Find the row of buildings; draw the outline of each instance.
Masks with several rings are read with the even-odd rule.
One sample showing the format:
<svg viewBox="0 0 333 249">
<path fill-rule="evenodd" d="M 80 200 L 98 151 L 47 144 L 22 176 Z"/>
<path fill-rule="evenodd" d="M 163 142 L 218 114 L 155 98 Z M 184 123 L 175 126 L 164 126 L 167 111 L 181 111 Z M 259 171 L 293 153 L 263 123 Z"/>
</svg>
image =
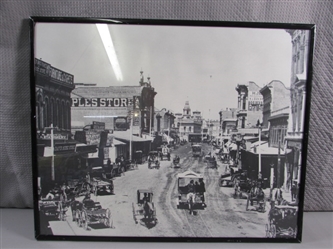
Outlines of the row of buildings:
<svg viewBox="0 0 333 249">
<path fill-rule="evenodd" d="M 269 179 L 276 186 L 290 189 L 292 183 L 296 184 L 300 182 L 302 149 L 302 145 L 304 130 L 305 115 L 307 67 L 309 36 L 308 31 L 300 30 L 286 30 L 291 36 L 292 48 L 290 88 L 287 88 L 282 81 L 274 80 L 263 87 L 259 87 L 256 83 L 252 82 L 245 84 L 239 84 L 236 88 L 238 95 L 238 104 L 237 108 L 227 108 L 219 112 L 220 118 L 220 125 L 221 135 L 241 134 L 245 142 L 246 146 L 240 150 L 241 154 L 241 167 L 249 172 L 253 178 L 257 178 L 260 171 L 263 177 Z"/>
</svg>

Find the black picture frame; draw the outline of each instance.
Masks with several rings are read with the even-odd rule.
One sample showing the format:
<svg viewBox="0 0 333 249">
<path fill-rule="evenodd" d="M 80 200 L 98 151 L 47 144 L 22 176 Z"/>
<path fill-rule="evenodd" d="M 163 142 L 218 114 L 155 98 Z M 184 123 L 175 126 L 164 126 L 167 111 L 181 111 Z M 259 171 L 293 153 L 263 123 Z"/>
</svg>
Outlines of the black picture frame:
<svg viewBox="0 0 333 249">
<path fill-rule="evenodd" d="M 73 241 L 140 241 L 143 242 L 279 242 L 279 243 L 299 243 L 302 240 L 303 202 L 304 202 L 304 186 L 305 186 L 306 160 L 307 160 L 308 129 L 309 130 L 309 113 L 310 113 L 311 85 L 312 85 L 312 60 L 313 60 L 314 40 L 315 40 L 315 25 L 312 24 L 291 24 L 291 23 L 254 23 L 254 22 L 198 21 L 198 20 L 151 20 L 151 19 L 121 19 L 115 18 L 41 17 L 37 16 L 30 17 L 30 34 L 31 34 L 31 63 L 30 62 L 31 78 L 31 131 L 32 131 L 32 165 L 33 165 L 34 217 L 35 217 L 35 237 L 37 240 L 73 240 Z M 153 210 L 160 208 L 155 215 L 159 222 L 167 221 L 170 223 L 161 228 L 156 233 L 153 230 L 158 227 L 160 223 L 148 228 L 147 226 L 140 226 L 139 232 L 134 232 L 126 229 L 132 229 L 138 226 L 133 219 L 132 224 L 123 224 L 119 222 L 116 225 L 114 230 L 110 229 L 105 232 L 108 228 L 88 228 L 90 231 L 85 231 L 83 227 L 88 224 L 87 219 L 97 220 L 101 223 L 109 223 L 107 225 L 113 226 L 108 218 L 108 208 L 98 206 L 99 210 L 94 213 L 90 207 L 83 205 L 83 200 L 78 201 L 74 198 L 71 203 L 69 195 L 73 194 L 64 190 L 71 187 L 71 191 L 77 191 L 78 186 L 69 186 L 67 177 L 66 180 L 63 179 L 54 181 L 58 183 L 58 188 L 60 192 L 59 200 L 52 199 L 52 201 L 45 200 L 44 202 L 41 199 L 44 188 L 41 185 L 49 186 L 50 178 L 52 183 L 53 178 L 64 177 L 64 174 L 59 171 L 67 171 L 69 166 L 75 165 L 74 173 L 80 167 L 87 168 L 86 170 L 91 174 L 92 166 L 88 165 L 89 154 L 94 154 L 94 157 L 100 159 L 101 153 L 104 160 L 105 158 L 103 151 L 99 149 L 105 148 L 106 144 L 112 144 L 117 137 L 118 143 L 130 150 L 131 162 L 125 164 L 133 167 L 134 153 L 137 152 L 139 157 L 135 159 L 139 165 L 135 164 L 134 167 L 141 168 L 147 164 L 148 153 L 144 156 L 146 148 L 140 152 L 133 150 L 133 140 L 137 139 L 144 142 L 142 136 L 144 128 L 143 124 L 145 121 L 144 113 L 149 116 L 149 110 L 146 108 L 154 105 L 154 97 L 156 93 L 152 87 L 149 78 L 147 82 L 144 82 L 143 74 L 141 74 L 140 84 L 134 83 L 136 85 L 148 90 L 142 90 L 139 94 L 133 94 L 131 91 L 130 95 L 134 97 L 126 100 L 129 107 L 128 114 L 118 119 L 123 122 L 108 128 L 105 126 L 107 123 L 94 120 L 91 125 L 82 125 L 81 130 L 74 137 L 73 116 L 81 115 L 77 112 L 73 114 L 73 107 L 81 107 L 82 110 L 89 109 L 95 102 L 98 106 L 102 104 L 101 99 L 88 102 L 81 102 L 78 99 L 77 106 L 74 105 L 73 94 L 70 92 L 77 88 L 80 88 L 80 85 L 75 85 L 74 79 L 76 76 L 63 70 L 61 67 L 63 61 L 59 60 L 55 66 L 53 61 L 44 61 L 42 58 L 37 58 L 37 53 L 41 46 L 36 44 L 37 36 L 42 36 L 41 33 L 36 32 L 38 25 L 50 25 L 51 30 L 53 24 L 76 25 L 106 24 L 111 27 L 119 27 L 120 32 L 122 28 L 132 26 L 146 31 L 145 35 L 149 34 L 149 27 L 163 27 L 172 30 L 176 28 L 182 28 L 185 34 L 188 28 L 204 30 L 214 28 L 218 34 L 219 30 L 233 29 L 241 29 L 241 30 L 268 30 L 273 31 L 284 31 L 290 34 L 290 44 L 295 44 L 295 46 L 291 45 L 294 50 L 290 51 L 290 65 L 293 65 L 290 71 L 292 74 L 289 91 L 283 98 L 290 98 L 289 114 L 288 118 L 285 111 L 279 115 L 262 115 L 265 116 L 262 121 L 258 120 L 258 123 L 254 124 L 251 127 L 259 132 L 256 134 L 259 140 L 256 145 L 247 147 L 249 144 L 245 144 L 244 134 L 239 132 L 240 129 L 247 128 L 236 121 L 233 128 L 237 130 L 233 134 L 239 133 L 241 135 L 237 137 L 237 135 L 232 135 L 230 139 L 237 145 L 237 152 L 240 152 L 240 147 L 243 146 L 241 157 L 248 156 L 248 162 L 256 161 L 246 154 L 247 148 L 254 155 L 258 155 L 256 160 L 261 161 L 261 154 L 257 153 L 260 150 L 260 142 L 264 141 L 262 139 L 267 139 L 268 148 L 276 148 L 276 140 L 269 140 L 273 133 L 273 130 L 269 130 L 268 123 L 272 125 L 277 124 L 276 127 L 282 127 L 287 117 L 287 127 L 284 127 L 285 137 L 281 141 L 281 134 L 279 133 L 278 156 L 276 161 L 270 165 L 272 169 L 268 170 L 271 173 L 273 168 L 274 174 L 281 175 L 280 171 L 277 173 L 274 163 L 280 163 L 282 155 L 281 151 L 292 151 L 283 155 L 284 171 L 292 166 L 292 173 L 288 171 L 288 177 L 292 178 L 286 181 L 289 181 L 289 191 L 295 178 L 298 182 L 298 193 L 296 194 L 296 204 L 288 201 L 283 206 L 296 206 L 292 208 L 285 208 L 298 211 L 290 211 L 290 215 L 294 215 L 291 227 L 294 226 L 292 230 L 284 227 L 287 236 L 273 236 L 274 228 L 278 228 L 278 222 L 284 222 L 286 219 L 279 220 L 278 218 L 271 219 L 271 224 L 268 224 L 268 214 L 280 208 L 273 208 L 267 204 L 264 214 L 256 215 L 259 212 L 253 211 L 258 219 L 255 226 L 262 226 L 262 231 L 258 230 L 258 236 L 246 235 L 250 230 L 243 230 L 245 234 L 235 232 L 233 236 L 226 236 L 217 235 L 220 232 L 212 233 L 212 229 L 220 226 L 222 235 L 224 230 L 233 229 L 240 231 L 243 224 L 249 228 L 247 211 L 237 211 L 239 213 L 244 213 L 241 220 L 235 220 L 233 223 L 231 215 L 227 224 L 234 224 L 235 227 L 226 227 L 223 225 L 223 219 L 219 221 L 220 211 L 210 216 L 193 215 L 193 220 L 186 211 L 182 211 L 176 207 L 170 212 L 180 212 L 178 218 L 168 221 L 165 217 L 168 215 L 162 213 L 168 211 L 167 209 L 161 209 L 159 204 Z M 260 103 L 257 111 L 262 111 L 265 106 L 271 108 L 271 104 L 264 103 L 272 101 L 272 89 L 280 89 L 278 85 L 280 84 L 273 79 L 272 82 L 267 83 L 265 86 L 259 87 L 259 90 L 253 90 L 259 92 L 262 96 L 268 92 Z M 134 139 L 131 136 L 130 143 L 128 143 L 128 139 L 122 139 L 121 136 L 116 136 L 115 134 L 136 126 L 140 126 L 139 138 Z M 80 216 L 77 219 L 83 227 L 77 227 L 70 219 L 67 222 L 55 219 L 63 219 L 62 215 L 66 216 L 65 206 L 67 206 L 69 214 L 72 207 L 74 211 L 76 207 L 81 213 L 77 210 L 75 214 Z M 138 210 L 134 207 L 136 200 L 128 200 L 125 197 L 116 199 L 117 194 L 109 196 L 119 202 L 128 202 L 127 205 L 133 205 L 133 213 L 125 213 L 124 216 L 133 216 L 135 218 Z M 167 229 L 182 225 L 190 232 L 179 235 L 169 236 L 167 234 L 172 232 Z M 236 183 L 232 178 L 237 172 L 230 173 L 228 176 L 221 174 L 219 170 L 216 179 L 211 178 L 210 181 L 218 181 L 219 186 L 224 178 L 221 177 L 230 177 L 232 180 L 227 182 Z M 201 173 L 207 176 L 207 172 L 213 172 L 214 169 L 210 171 L 210 159 L 204 162 L 205 158 L 200 159 L 202 164 L 206 167 L 201 172 L 193 172 L 198 174 Z M 218 195 L 212 197 L 209 194 L 215 194 L 216 190 L 209 190 L 206 188 L 206 200 L 212 203 L 220 197 Z M 277 183 L 277 179 L 256 179 L 256 184 L 264 184 L 264 180 L 268 180 L 269 188 L 273 188 Z M 98 187 L 95 187 L 95 182 L 91 182 L 90 176 L 88 185 L 85 186 L 81 185 L 81 188 L 95 189 L 91 196 L 97 196 Z M 55 94 L 55 91 L 64 96 L 63 100 L 60 98 L 59 103 L 55 99 L 53 103 L 50 96 L 47 97 L 47 94 L 52 93 Z M 236 85 L 236 89 L 241 97 L 243 91 L 247 87 L 246 94 L 248 94 L 249 86 L 240 84 Z M 162 170 L 164 168 L 165 174 L 171 174 L 170 172 L 176 172 L 171 167 L 167 167 L 164 162 L 160 162 Z M 245 105 L 244 102 L 238 102 L 240 108 L 235 112 L 240 117 L 244 110 L 242 103 Z M 173 115 L 175 114 L 166 109 L 155 111 L 164 115 Z M 75 94 L 86 101 L 88 98 L 84 91 Z M 51 172 L 49 170 L 52 162 L 50 160 L 53 159 L 53 167 L 60 167 L 57 172 Z M 224 131 L 222 126 L 223 120 L 219 121 L 219 129 L 221 129 L 218 137 L 221 137 Z M 140 104 L 140 108 L 132 110 L 130 107 L 133 102 Z M 186 145 L 181 145 L 182 141 L 177 146 L 189 146 L 189 143 L 197 143 L 194 136 L 193 140 L 187 141 Z M 199 223 L 203 224 L 207 231 L 203 233 L 199 231 Z M 161 195 L 154 195 L 155 201 L 162 202 Z M 208 220 L 219 222 L 211 227 L 206 218 L 210 217 Z M 63 51 L 61 56 L 57 56 L 60 58 L 63 56 L 64 61 L 66 58 L 68 50 Z M 243 207 L 247 201 L 239 199 L 237 203 Z M 243 57 L 256 56 L 256 53 L 242 54 Z M 123 225 L 125 227 L 121 228 L 122 233 L 112 232 Z M 96 97 L 99 93 L 102 96 L 103 91 L 98 91 L 90 96 Z M 50 53 L 59 53 L 58 50 L 52 50 L 52 47 L 47 50 Z M 297 123 L 300 120 L 299 123 L 290 128 L 292 130 L 289 132 L 289 123 Z M 230 210 L 226 209 L 224 212 L 233 212 L 232 209 L 236 206 L 229 205 Z M 65 44 L 71 40 L 64 36 L 62 41 Z M 45 217 L 49 214 L 57 217 L 53 220 Z M 215 209 L 218 209 L 221 202 L 213 203 Z M 149 135 L 152 135 L 152 124 L 149 125 Z M 259 235 L 265 233 L 266 226 L 268 226 L 268 233 L 265 236 Z M 131 195 L 135 196 L 137 189 L 132 189 Z M 297 113 L 302 116 L 291 119 L 290 114 L 294 117 Z M 62 190 L 60 185 L 66 181 L 66 186 Z M 147 231 L 153 231 L 151 234 L 158 234 L 147 236 Z M 171 137 L 170 124 L 167 136 Z M 98 133 L 97 144 L 93 137 Z M 241 158 L 239 153 L 235 157 L 236 161 Z M 50 126 L 50 123 L 58 122 L 58 125 Z M 286 215 L 288 212 L 278 213 L 276 215 Z M 256 177 L 262 178 L 261 170 Z M 256 111 L 248 109 L 249 106 L 245 108 L 247 112 Z M 111 180 L 113 189 L 113 181 L 121 180 L 122 176 L 119 179 Z M 108 162 L 103 161 L 102 166 L 108 165 Z M 65 191 L 69 196 L 63 195 L 61 191 Z M 175 220 L 180 221 L 181 224 L 174 224 Z M 172 36 L 165 37 L 165 39 L 174 39 Z M 247 166 L 250 171 L 255 166 Z M 214 77 L 208 71 L 208 77 Z M 225 170 L 231 170 L 232 167 L 226 167 Z M 245 179 L 249 180 L 249 171 Z M 189 82 L 180 84 L 192 85 Z M 202 143 L 203 136 L 198 138 Z M 141 37 L 149 39 L 149 35 Z M 190 231 L 192 225 L 194 225 L 194 230 Z M 279 48 L 271 47 L 272 51 Z M 221 110 L 220 117 L 225 113 Z M 187 40 L 189 45 L 193 40 Z M 79 57 L 75 59 L 78 61 L 82 59 Z M 295 63 L 301 61 L 303 65 Z M 155 148 L 158 154 L 159 147 Z M 229 190 L 223 194 L 231 193 Z M 202 47 L 204 52 L 207 47 Z M 110 107 L 115 107 L 109 102 Z M 67 235 L 66 231 L 72 230 Z M 183 39 L 191 39 L 184 36 Z M 239 74 L 241 70 L 233 74 Z M 211 102 L 213 106 L 215 102 L 212 100 Z M 203 145 L 203 146 L 215 146 L 215 145 Z M 53 196 L 59 194 L 53 192 Z M 159 215 L 163 218 L 159 221 Z M 124 231 L 130 231 L 127 235 Z M 245 47 L 247 42 L 242 43 Z M 176 154 L 174 149 L 171 153 Z M 208 188 L 210 183 L 206 182 Z M 294 173 L 299 175 L 296 178 Z M 273 199 L 266 196 L 266 199 Z M 237 41 L 237 36 L 233 37 Z M 300 102 L 296 98 L 301 98 Z M 122 99 L 119 103 L 124 103 Z M 267 113 L 267 108 L 263 110 Z M 190 135 L 186 136 L 190 140 Z M 265 161 L 265 165 L 270 162 Z M 286 166 L 286 161 L 290 163 Z M 158 137 L 159 133 L 154 134 Z M 281 147 L 282 141 L 284 148 Z M 255 177 L 250 178 L 254 181 Z M 298 32 L 299 36 L 294 34 Z M 236 176 L 240 178 L 241 174 Z M 119 215 L 119 209 L 116 215 Z M 150 217 L 155 220 L 154 216 Z M 72 232 L 77 233 L 75 236 Z M 48 41 L 44 39 L 42 42 Z M 45 55 L 47 59 L 49 55 Z M 82 88 L 90 86 L 82 86 Z M 255 103 L 256 99 L 252 99 Z M 140 116 L 136 117 L 136 113 Z M 60 155 L 59 159 L 56 155 Z M 76 206 L 72 206 L 74 202 Z M 184 216 L 184 220 L 180 216 Z M 98 231 L 102 231 L 100 235 Z M 211 127 L 211 122 L 208 127 Z M 201 135 L 204 132 L 201 130 Z M 219 165 L 219 162 L 214 165 Z M 241 178 L 238 181 L 240 184 Z M 59 226 L 59 223 L 64 223 Z M 140 231 L 143 231 L 141 236 Z M 104 235 L 109 232 L 109 235 Z M 277 112 L 282 110 L 275 110 Z M 282 182 L 279 183 L 281 187 Z M 50 188 L 49 191 L 54 190 Z M 49 150 L 50 147 L 53 151 Z M 219 152 L 216 155 L 217 158 Z M 249 185 L 250 183 L 245 181 Z M 234 198 L 230 196 L 228 198 Z M 226 220 L 227 215 L 224 218 Z"/>
</svg>

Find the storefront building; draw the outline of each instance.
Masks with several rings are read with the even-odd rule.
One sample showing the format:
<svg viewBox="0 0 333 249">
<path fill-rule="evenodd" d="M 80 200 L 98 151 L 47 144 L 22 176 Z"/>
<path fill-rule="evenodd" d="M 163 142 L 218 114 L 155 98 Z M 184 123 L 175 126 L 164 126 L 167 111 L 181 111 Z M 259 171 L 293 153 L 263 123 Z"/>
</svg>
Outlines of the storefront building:
<svg viewBox="0 0 333 249">
<path fill-rule="evenodd" d="M 133 134 L 140 136 L 144 134 L 150 134 L 154 126 L 154 97 L 157 94 L 149 81 L 144 83 L 142 78 L 139 86 L 120 86 L 98 87 L 78 87 L 72 91 L 71 97 L 72 101 L 72 107 L 71 111 L 72 117 L 72 130 L 79 130 L 95 121 L 101 122 L 105 123 L 105 128 L 112 131 L 125 131 L 130 129 L 131 121 L 133 125 L 132 130 Z M 133 123 L 131 120 L 133 117 Z"/>
<path fill-rule="evenodd" d="M 176 115 L 176 125 L 178 132 L 178 136 L 183 139 L 186 139 L 188 142 L 188 136 L 190 133 L 201 134 L 202 132 L 202 128 L 203 122 L 202 118 L 201 113 L 200 111 L 193 111 L 193 114 L 192 112 L 189 103 L 189 101 L 186 101 L 184 106 L 182 115 Z"/>
<path fill-rule="evenodd" d="M 51 124 L 64 135 L 70 135 L 71 125 L 71 91 L 75 88 L 73 75 L 56 68 L 45 62 L 39 59 L 35 58 L 35 71 L 36 93 L 36 123 L 37 133 L 43 132 L 46 127 L 50 127 Z"/>
<path fill-rule="evenodd" d="M 291 35 L 292 49 L 291 84 L 290 97 L 291 103 L 290 114 L 290 121 L 288 126 L 287 135 L 285 139 L 286 145 L 287 148 L 292 150 L 291 154 L 288 157 L 288 161 L 290 165 L 290 173 L 291 171 L 290 180 L 285 184 L 290 188 L 292 182 L 300 183 L 301 169 L 302 147 L 305 109 L 307 76 L 307 65 L 309 37 L 309 32 L 305 30 L 286 30 Z"/>
<path fill-rule="evenodd" d="M 256 83 L 252 82 L 248 82 L 247 84 L 237 84 L 236 90 L 238 93 L 238 101 L 237 124 L 237 129 L 246 128 L 251 128 L 256 126 L 258 119 L 262 121 L 262 116 L 263 98 L 260 92 L 260 87 Z"/>
</svg>

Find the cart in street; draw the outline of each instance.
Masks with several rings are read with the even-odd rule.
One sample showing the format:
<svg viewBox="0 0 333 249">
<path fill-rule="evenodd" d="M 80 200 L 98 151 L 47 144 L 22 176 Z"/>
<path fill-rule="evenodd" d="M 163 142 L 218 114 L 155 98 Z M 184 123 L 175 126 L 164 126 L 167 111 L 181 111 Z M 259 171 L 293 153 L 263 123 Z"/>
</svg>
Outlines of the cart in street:
<svg viewBox="0 0 333 249">
<path fill-rule="evenodd" d="M 249 209 L 249 205 L 254 206 L 254 204 L 256 204 L 255 209 L 259 212 L 265 212 L 266 210 L 266 198 L 264 193 L 262 189 L 257 187 L 252 187 L 252 188 L 249 193 L 247 198 L 246 211 L 250 210 Z"/>
<path fill-rule="evenodd" d="M 76 222 L 79 227 L 83 227 L 85 230 L 89 230 L 89 226 L 93 225 L 94 224 L 103 224 L 105 227 L 110 228 L 114 228 L 113 225 L 113 221 L 110 209 L 106 208 L 106 209 L 102 208 L 102 207 L 99 202 L 95 202 L 89 197 L 85 198 L 82 202 L 76 201 L 72 202 L 71 207 L 73 221 Z"/>
<path fill-rule="evenodd" d="M 101 192 L 110 194 L 114 194 L 114 187 L 113 180 L 108 178 L 107 177 L 103 168 L 104 167 L 99 166 L 97 167 L 93 167 L 88 177 L 87 181 L 91 187 L 91 192 L 96 196 Z"/>
<path fill-rule="evenodd" d="M 172 162 L 171 167 L 176 168 L 180 168 L 180 157 L 177 155 L 173 158 Z"/>
<path fill-rule="evenodd" d="M 142 189 L 138 189 L 137 192 L 137 198 L 136 203 L 132 202 L 133 216 L 134 220 L 136 224 L 140 221 L 143 224 L 149 227 L 156 225 L 157 223 L 156 211 L 153 200 L 153 192 L 150 190 Z"/>
<path fill-rule="evenodd" d="M 167 145 L 162 146 L 164 147 L 159 148 L 159 152 L 160 158 L 161 161 L 166 160 L 170 161 L 171 160 L 170 149 Z"/>
<path fill-rule="evenodd" d="M 160 162 L 158 156 L 158 152 L 156 151 L 151 151 L 150 153 L 149 151 L 148 160 L 148 169 L 150 169 L 154 168 L 159 169 L 160 167 Z"/>
<path fill-rule="evenodd" d="M 193 157 L 202 157 L 202 146 L 199 144 L 193 144 L 192 147 L 192 153 Z"/>
<path fill-rule="evenodd" d="M 279 238 L 283 237 L 292 238 L 296 238 L 297 234 L 297 218 L 298 208 L 297 206 L 283 205 L 273 205 L 268 215 L 268 224 L 265 225 L 266 235 L 267 238 Z"/>
<path fill-rule="evenodd" d="M 182 173 L 177 174 L 177 183 L 178 189 L 177 208 L 180 209 L 188 209 L 192 214 L 194 210 L 203 210 L 206 206 L 204 197 L 205 191 L 204 186 L 199 185 L 203 183 L 203 175 L 199 174 L 192 171 L 187 171 Z M 191 191 L 189 188 L 190 183 L 194 185 L 194 191 Z"/>
</svg>

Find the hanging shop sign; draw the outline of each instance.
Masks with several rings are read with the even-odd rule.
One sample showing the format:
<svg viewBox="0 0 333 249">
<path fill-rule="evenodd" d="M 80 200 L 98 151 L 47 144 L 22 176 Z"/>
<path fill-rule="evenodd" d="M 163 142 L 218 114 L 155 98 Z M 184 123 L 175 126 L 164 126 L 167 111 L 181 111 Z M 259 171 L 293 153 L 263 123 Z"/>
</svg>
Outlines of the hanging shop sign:
<svg viewBox="0 0 333 249">
<path fill-rule="evenodd" d="M 73 153 L 75 151 L 76 145 L 75 143 L 70 144 L 68 143 L 65 143 L 61 144 L 55 144 L 54 147 L 54 152 L 55 154 L 68 153 Z"/>
</svg>

